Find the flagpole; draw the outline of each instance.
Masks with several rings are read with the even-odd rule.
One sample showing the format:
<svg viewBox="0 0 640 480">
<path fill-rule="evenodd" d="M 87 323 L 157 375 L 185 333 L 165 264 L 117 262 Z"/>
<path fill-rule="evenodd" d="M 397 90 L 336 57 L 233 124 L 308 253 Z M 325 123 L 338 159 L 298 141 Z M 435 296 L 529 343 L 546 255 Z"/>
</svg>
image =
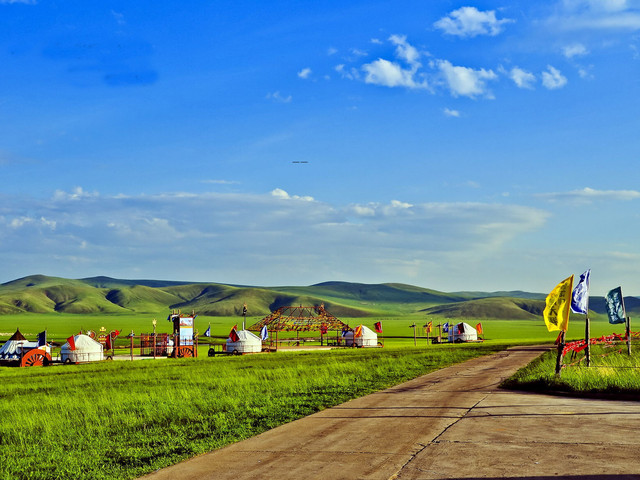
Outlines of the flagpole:
<svg viewBox="0 0 640 480">
<path fill-rule="evenodd" d="M 565 344 L 565 339 L 566 331 L 563 330 L 560 335 L 560 340 L 558 343 L 558 351 L 557 355 L 556 368 L 555 372 L 558 377 L 561 375 L 562 364 L 563 360 L 563 352 Z"/>
</svg>

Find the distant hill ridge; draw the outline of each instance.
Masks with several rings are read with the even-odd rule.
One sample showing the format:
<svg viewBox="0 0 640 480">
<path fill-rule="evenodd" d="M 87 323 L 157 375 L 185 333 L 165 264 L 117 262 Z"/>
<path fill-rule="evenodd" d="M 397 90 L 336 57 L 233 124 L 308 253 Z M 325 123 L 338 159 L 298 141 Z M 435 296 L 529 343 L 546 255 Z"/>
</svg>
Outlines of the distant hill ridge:
<svg viewBox="0 0 640 480">
<path fill-rule="evenodd" d="M 221 316 L 241 315 L 244 302 L 248 305 L 250 316 L 266 315 L 284 305 L 324 305 L 327 310 L 336 316 L 355 317 L 410 314 L 418 312 L 450 318 L 536 319 L 540 317 L 544 308 L 544 294 L 517 291 L 501 292 L 458 292 L 450 293 L 399 283 L 367 284 L 336 281 L 330 281 L 308 286 L 290 286 L 268 287 L 234 285 L 217 283 L 158 280 L 124 280 L 101 276 L 79 279 L 70 279 L 40 275 L 33 275 L 0 284 L 0 314 L 33 313 L 116 314 L 139 313 L 162 314 L 171 309 L 194 310 L 202 315 Z M 589 304 L 595 313 L 604 313 L 604 298 L 592 297 Z M 624 297 L 628 312 L 640 311 L 640 300 L 633 297 Z"/>
</svg>

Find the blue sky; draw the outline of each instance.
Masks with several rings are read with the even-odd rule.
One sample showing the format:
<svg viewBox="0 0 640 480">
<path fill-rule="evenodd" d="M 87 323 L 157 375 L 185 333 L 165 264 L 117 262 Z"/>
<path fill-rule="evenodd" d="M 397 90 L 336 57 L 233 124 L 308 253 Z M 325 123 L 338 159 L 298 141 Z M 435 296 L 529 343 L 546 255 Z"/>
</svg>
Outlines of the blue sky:
<svg viewBox="0 0 640 480">
<path fill-rule="evenodd" d="M 368 283 L 401 282 L 442 290 L 522 290 L 548 292 L 565 277 L 592 268 L 592 294 L 602 294 L 620 284 L 628 295 L 640 295 L 639 205 L 640 103 L 640 2 L 636 0 L 469 1 L 377 1 L 56 2 L 45 0 L 0 0 L 0 246 L 1 282 L 36 273 L 74 278 L 98 275 L 259 285 L 307 285 L 332 279 Z"/>
</svg>

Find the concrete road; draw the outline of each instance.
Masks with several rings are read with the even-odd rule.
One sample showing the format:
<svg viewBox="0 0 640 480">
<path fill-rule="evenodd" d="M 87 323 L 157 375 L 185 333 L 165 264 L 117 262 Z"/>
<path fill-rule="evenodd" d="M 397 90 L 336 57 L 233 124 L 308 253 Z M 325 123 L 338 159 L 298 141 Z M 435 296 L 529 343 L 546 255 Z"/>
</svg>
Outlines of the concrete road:
<svg viewBox="0 0 640 480">
<path fill-rule="evenodd" d="M 200 456 L 145 476 L 144 480 L 205 479 L 392 479 L 397 480 L 459 478 L 570 478 L 609 479 L 640 478 L 640 402 L 559 397 L 500 390 L 497 384 L 543 352 L 543 348 L 519 347 L 487 357 L 475 359 L 421 377 L 389 389 L 351 401 L 277 428 L 252 438 Z"/>
</svg>

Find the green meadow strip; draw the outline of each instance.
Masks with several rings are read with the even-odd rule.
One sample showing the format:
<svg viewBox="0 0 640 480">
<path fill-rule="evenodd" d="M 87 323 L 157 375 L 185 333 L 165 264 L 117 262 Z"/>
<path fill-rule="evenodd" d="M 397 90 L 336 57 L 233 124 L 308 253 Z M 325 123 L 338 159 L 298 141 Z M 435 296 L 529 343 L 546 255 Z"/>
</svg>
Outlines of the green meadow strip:
<svg viewBox="0 0 640 480">
<path fill-rule="evenodd" d="M 620 395 L 626 398 L 633 398 L 640 399 L 640 353 L 639 346 L 633 345 L 631 357 L 627 354 L 625 345 L 619 345 L 615 347 L 591 346 L 591 364 L 588 368 L 583 361 L 564 367 L 559 378 L 555 373 L 556 352 L 551 350 L 518 371 L 510 378 L 503 383 L 503 387 L 542 392 L 567 392 L 588 395 Z M 580 354 L 573 361 L 569 356 L 565 357 L 565 365 L 584 357 Z"/>
<path fill-rule="evenodd" d="M 94 364 L 0 369 L 0 479 L 122 479 L 133 478 L 184 459 L 255 435 L 266 430 L 337 404 L 387 387 L 457 362 L 501 350 L 504 346 L 475 344 L 426 348 L 351 349 L 339 351 L 283 353 L 191 359 L 103 362 Z"/>
</svg>

